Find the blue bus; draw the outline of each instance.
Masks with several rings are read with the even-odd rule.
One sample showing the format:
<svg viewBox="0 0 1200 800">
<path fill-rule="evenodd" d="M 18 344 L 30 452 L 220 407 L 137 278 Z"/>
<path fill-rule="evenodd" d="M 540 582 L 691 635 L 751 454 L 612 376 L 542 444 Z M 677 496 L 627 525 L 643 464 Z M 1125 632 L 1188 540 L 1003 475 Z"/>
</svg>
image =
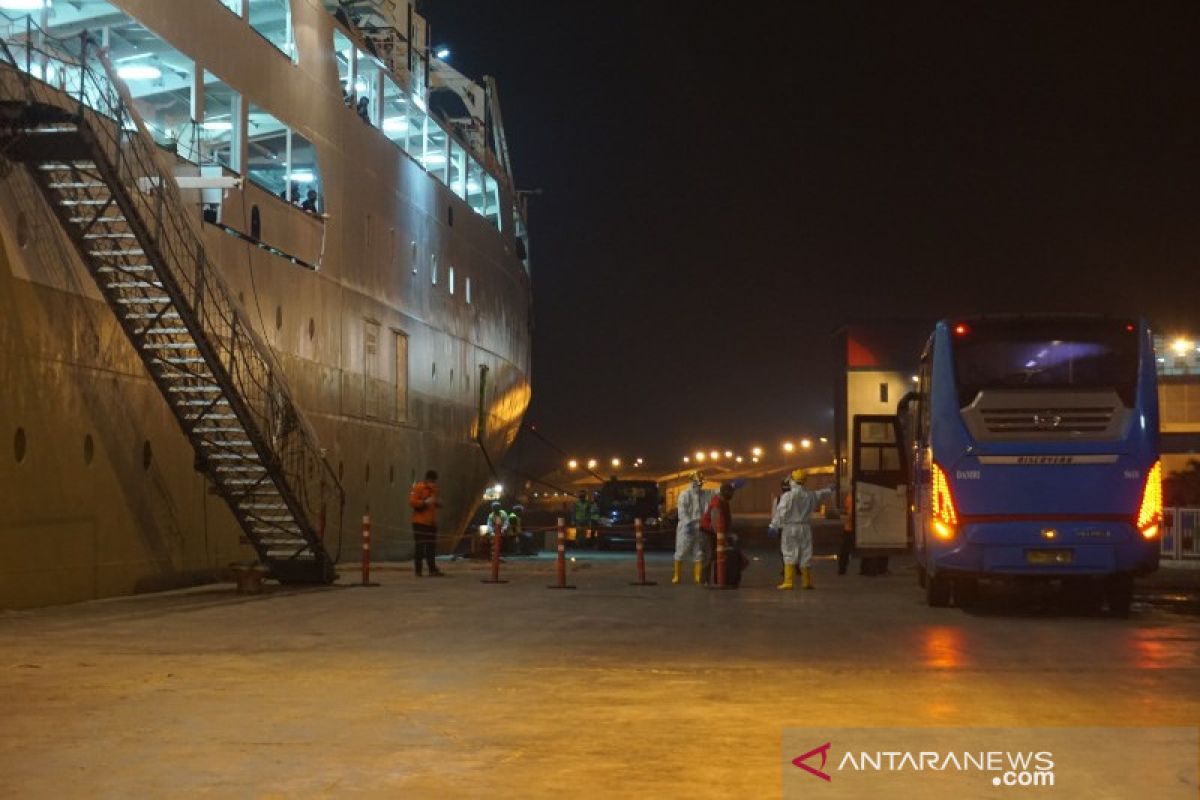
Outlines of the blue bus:
<svg viewBox="0 0 1200 800">
<path fill-rule="evenodd" d="M 1145 320 L 1073 315 L 982 316 L 939 322 L 922 353 L 916 391 L 901 401 L 900 415 L 911 457 L 909 500 L 911 533 L 919 580 L 930 606 L 965 605 L 975 597 L 980 579 L 1053 579 L 1090 604 L 1106 603 L 1112 615 L 1128 614 L 1134 578 L 1158 569 L 1162 503 L 1156 370 L 1150 330 Z"/>
</svg>

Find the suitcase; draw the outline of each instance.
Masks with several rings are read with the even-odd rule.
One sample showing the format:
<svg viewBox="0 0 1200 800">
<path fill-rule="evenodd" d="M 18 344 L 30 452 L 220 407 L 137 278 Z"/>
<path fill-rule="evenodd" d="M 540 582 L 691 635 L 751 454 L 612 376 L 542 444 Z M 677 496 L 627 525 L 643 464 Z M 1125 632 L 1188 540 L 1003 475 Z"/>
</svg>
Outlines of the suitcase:
<svg viewBox="0 0 1200 800">
<path fill-rule="evenodd" d="M 724 549 L 725 557 L 725 585 L 736 589 L 740 585 L 741 573 L 748 562 L 739 547 L 727 545 Z M 711 571 L 711 583 L 717 586 L 717 563 L 714 555 Z"/>
</svg>

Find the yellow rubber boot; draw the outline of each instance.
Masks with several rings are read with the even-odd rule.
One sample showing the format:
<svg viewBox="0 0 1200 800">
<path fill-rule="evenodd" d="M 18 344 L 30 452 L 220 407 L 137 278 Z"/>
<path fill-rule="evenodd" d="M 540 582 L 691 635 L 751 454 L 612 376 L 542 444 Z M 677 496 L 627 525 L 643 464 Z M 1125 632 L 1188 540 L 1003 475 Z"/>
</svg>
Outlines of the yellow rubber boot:
<svg viewBox="0 0 1200 800">
<path fill-rule="evenodd" d="M 804 567 L 801 569 L 802 589 L 811 590 L 815 588 L 813 583 L 811 567 Z"/>
<path fill-rule="evenodd" d="M 776 588 L 782 590 L 790 590 L 794 588 L 794 580 L 796 568 L 795 565 L 789 564 L 784 564 L 784 581 Z"/>
<path fill-rule="evenodd" d="M 703 566 L 702 562 L 693 562 L 693 575 L 695 584 L 702 584 L 702 579 Z"/>
<path fill-rule="evenodd" d="M 674 564 L 672 584 L 679 584 L 681 580 L 681 562 L 677 560 L 673 562 Z"/>
</svg>

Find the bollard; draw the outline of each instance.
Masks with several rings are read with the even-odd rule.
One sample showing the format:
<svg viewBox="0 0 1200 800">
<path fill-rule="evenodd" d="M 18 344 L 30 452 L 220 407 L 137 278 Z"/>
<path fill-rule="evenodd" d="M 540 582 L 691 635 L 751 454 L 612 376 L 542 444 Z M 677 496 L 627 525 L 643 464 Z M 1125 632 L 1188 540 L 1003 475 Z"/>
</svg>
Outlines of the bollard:
<svg viewBox="0 0 1200 800">
<path fill-rule="evenodd" d="M 501 553 L 502 537 L 499 531 L 495 531 L 492 536 L 491 573 L 490 578 L 480 581 L 489 584 L 501 584 L 509 582 L 499 578 L 500 557 Z"/>
<path fill-rule="evenodd" d="M 638 580 L 630 583 L 630 585 L 641 586 L 652 586 L 658 584 L 646 580 L 645 553 L 644 555 L 645 542 L 643 521 L 639 518 L 634 520 L 635 532 L 636 562 L 637 566 Z"/>
<path fill-rule="evenodd" d="M 735 588 L 730 586 L 726 585 L 726 571 L 725 532 L 721 530 L 717 530 L 715 534 L 716 538 L 715 551 L 715 560 L 716 574 L 714 584 L 709 588 L 720 590 L 725 590 Z"/>
<path fill-rule="evenodd" d="M 565 518 L 557 518 L 557 584 L 547 587 L 553 589 L 575 589 L 575 585 L 569 585 L 566 583 L 565 540 L 566 536 L 565 529 Z"/>
<path fill-rule="evenodd" d="M 369 514 L 363 514 L 362 523 L 362 564 L 361 569 L 362 573 L 360 586 L 365 587 L 374 587 L 380 584 L 370 582 L 370 558 L 371 522 Z"/>
</svg>

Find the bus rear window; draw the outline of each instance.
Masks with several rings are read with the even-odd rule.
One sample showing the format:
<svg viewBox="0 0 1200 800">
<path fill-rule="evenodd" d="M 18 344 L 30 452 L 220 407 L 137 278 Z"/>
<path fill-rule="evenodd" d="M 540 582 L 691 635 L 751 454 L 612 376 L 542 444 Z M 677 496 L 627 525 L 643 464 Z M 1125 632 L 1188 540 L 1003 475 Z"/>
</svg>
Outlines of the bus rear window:
<svg viewBox="0 0 1200 800">
<path fill-rule="evenodd" d="M 979 320 L 955 326 L 952 333 L 954 366 L 960 408 L 970 405 L 982 389 L 1085 390 L 1115 390 L 1126 407 L 1133 407 L 1137 383 L 1139 342 L 1136 325 L 1126 320 L 1085 320 L 1064 318 L 1050 319 Z"/>
</svg>

